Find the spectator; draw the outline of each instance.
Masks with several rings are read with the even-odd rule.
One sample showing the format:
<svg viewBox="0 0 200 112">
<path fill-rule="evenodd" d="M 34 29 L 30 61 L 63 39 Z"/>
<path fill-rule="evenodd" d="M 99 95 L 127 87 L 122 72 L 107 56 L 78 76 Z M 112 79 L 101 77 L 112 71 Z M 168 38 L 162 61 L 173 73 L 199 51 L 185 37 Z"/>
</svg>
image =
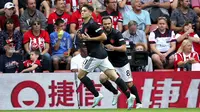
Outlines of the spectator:
<svg viewBox="0 0 200 112">
<path fill-rule="evenodd" d="M 15 11 L 13 12 L 17 13 L 15 14 L 19 16 L 19 15 L 18 11 L 19 12 L 18 8 L 19 10 L 18 5 L 18 0 L 1 0 L 0 5 L 0 15 L 4 13 L 4 6 L 7 2 L 11 2 L 11 3 L 15 4 Z"/>
<path fill-rule="evenodd" d="M 147 48 L 147 41 L 146 36 L 144 31 L 137 29 L 137 22 L 133 20 L 131 20 L 130 22 L 129 20 L 128 26 L 128 30 L 127 30 L 121 35 L 125 38 L 126 44 L 131 45 L 133 45 L 139 43 L 143 43 L 145 47 L 146 50 Z"/>
<path fill-rule="evenodd" d="M 92 0 L 92 5 L 94 8 L 96 13 L 98 14 L 106 10 L 106 8 L 104 4 L 104 0 Z"/>
<path fill-rule="evenodd" d="M 193 26 L 197 28 L 197 29 L 199 28 L 198 17 L 196 13 L 190 8 L 189 9 L 190 5 L 190 1 L 188 0 L 180 0 L 178 1 L 178 5 L 177 9 L 173 10 L 171 16 L 171 30 L 175 31 L 176 32 L 180 32 L 183 28 L 183 24 L 184 26 L 185 22 L 190 21 L 192 22 Z"/>
<path fill-rule="evenodd" d="M 158 29 L 150 33 L 149 38 L 150 47 L 152 52 L 152 59 L 156 66 L 160 69 L 167 68 L 171 68 L 173 65 L 174 61 L 174 57 L 173 55 L 176 48 L 176 41 L 174 32 L 168 29 L 167 28 L 167 19 L 164 17 L 160 17 L 159 16 L 157 26 L 158 24 Z"/>
<path fill-rule="evenodd" d="M 178 1 L 180 0 L 170 0 L 171 4 L 171 9 L 174 10 L 177 8 L 178 5 Z"/>
<path fill-rule="evenodd" d="M 3 43 L 4 44 L 3 42 L 8 39 L 14 40 L 13 41 L 13 42 L 15 45 L 15 49 L 14 53 L 20 53 L 20 52 L 22 49 L 22 40 L 23 38 L 21 33 L 19 32 L 21 31 L 15 31 L 14 33 L 14 23 L 13 19 L 9 18 L 11 19 L 7 19 L 4 24 L 4 28 L 5 27 L 3 31 L 0 31 L 0 55 L 1 53 L 4 54 L 5 50 L 4 51 L 4 47 Z"/>
<path fill-rule="evenodd" d="M 138 28 L 140 30 L 146 31 L 145 32 L 147 35 L 149 32 L 150 26 L 151 24 L 149 12 L 148 12 L 144 10 L 143 11 L 141 5 L 141 0 L 132 0 L 131 2 L 133 10 L 131 11 L 130 12 L 128 16 L 128 18 L 126 18 L 126 21 L 124 17 L 123 25 L 125 25 L 125 29 L 129 29 L 128 28 L 127 26 L 129 21 L 132 20 L 136 21 L 138 25 L 137 29 Z"/>
<path fill-rule="evenodd" d="M 152 60 L 148 55 L 148 65 L 146 65 L 145 70 L 147 72 L 152 72 L 153 71 L 153 67 Z M 145 49 L 145 44 L 141 43 L 137 43 L 135 47 L 135 51 L 147 51 L 146 47 Z"/>
<path fill-rule="evenodd" d="M 70 32 L 72 36 L 72 38 L 73 38 L 77 30 L 81 28 L 82 26 L 83 21 L 81 15 L 81 13 L 79 9 L 76 10 L 76 11 L 72 13 L 71 19 L 70 23 L 71 21 L 70 26 Z M 79 3 L 79 8 L 81 9 L 84 4 L 88 4 L 88 0 L 79 0 L 78 5 Z M 92 13 L 93 18 L 96 22 L 96 17 L 95 13 Z"/>
<path fill-rule="evenodd" d="M 57 30 L 54 32 L 50 34 L 51 41 L 52 53 L 53 56 L 52 57 L 54 68 L 56 70 L 60 69 L 59 68 L 59 64 L 61 60 L 62 62 L 62 60 L 66 62 L 67 64 L 66 68 L 68 71 L 70 67 L 71 57 L 70 55 L 72 46 L 72 40 L 69 34 L 70 33 L 65 32 L 63 27 L 64 27 L 64 22 L 61 18 L 57 19 L 55 23 L 56 27 Z"/>
<path fill-rule="evenodd" d="M 199 36 L 195 33 L 192 27 L 192 23 L 190 22 L 186 22 L 184 26 L 183 27 L 183 31 L 177 34 L 176 34 L 175 38 L 177 39 L 177 49 L 176 47 L 177 51 L 181 45 L 183 41 L 183 40 L 187 39 L 191 41 L 193 45 L 192 47 L 192 51 L 196 51 L 199 55 L 200 53 L 200 40 Z"/>
<path fill-rule="evenodd" d="M 48 18 L 50 13 L 50 5 L 48 4 L 48 0 L 35 0 L 36 8 L 38 10 L 42 11 L 42 7 L 44 10 L 46 18 Z M 19 5 L 20 13 L 21 15 L 24 13 L 24 9 L 25 11 L 27 7 L 26 6 L 28 0 L 19 0 Z"/>
<path fill-rule="evenodd" d="M 30 52 L 34 50 L 39 50 L 40 52 L 40 56 L 41 54 L 42 61 L 45 65 L 44 64 L 43 69 L 48 69 L 51 73 L 52 71 L 52 64 L 50 54 L 48 52 L 50 47 L 49 46 L 50 40 L 49 35 L 47 31 L 41 29 L 41 23 L 39 19 L 37 17 L 36 19 L 31 21 L 30 23 L 31 27 L 31 29 L 27 31 L 24 35 L 23 44 L 24 44 L 24 48 L 26 52 L 26 53 L 30 55 Z"/>
<path fill-rule="evenodd" d="M 10 18 L 14 20 L 14 29 L 19 31 L 20 29 L 20 23 L 17 15 L 14 14 L 14 9 L 15 7 L 13 3 L 9 2 L 7 2 L 4 6 L 4 11 L 5 13 L 4 14 L 0 16 L 0 21 L 1 19 L 0 24 L 0 31 L 5 29 L 4 28 L 4 27 L 6 19 L 10 19 Z"/>
<path fill-rule="evenodd" d="M 14 51 L 15 47 L 13 42 L 15 42 L 11 39 L 7 39 L 9 40 L 5 40 L 4 43 L 4 47 L 6 52 L 5 54 L 0 56 L 0 73 L 16 73 L 18 72 L 20 63 L 22 60 L 21 56 L 19 54 L 15 54 Z"/>
<path fill-rule="evenodd" d="M 36 18 L 40 18 L 39 19 L 41 22 L 41 27 L 42 29 L 46 29 L 46 18 L 43 13 L 36 9 L 36 1 L 34 0 L 27 0 L 26 4 L 27 8 L 21 16 L 20 19 L 21 30 L 23 33 L 31 29 L 30 21 L 33 20 L 35 20 Z"/>
<path fill-rule="evenodd" d="M 199 58 L 198 53 L 192 51 L 192 42 L 190 40 L 186 39 L 182 42 L 182 43 L 177 52 L 174 65 L 175 65 L 175 70 L 178 71 L 191 71 L 191 68 L 192 64 L 197 63 L 199 63 L 200 62 Z"/>
<path fill-rule="evenodd" d="M 132 10 L 133 11 L 131 4 L 131 0 L 117 0 L 120 13 L 122 14 L 124 20 L 130 19 L 129 18 L 129 14 Z"/>
<path fill-rule="evenodd" d="M 199 17 L 200 17 L 200 0 L 191 0 L 191 3 L 192 7 Z"/>
<path fill-rule="evenodd" d="M 35 73 L 42 72 L 42 65 L 39 59 L 40 53 L 40 51 L 38 50 L 33 50 L 35 51 L 31 51 L 30 54 L 30 60 L 27 60 L 23 62 L 24 68 L 26 68 L 22 70 L 21 73 Z"/>
<path fill-rule="evenodd" d="M 142 9 L 147 10 L 150 14 L 151 19 L 154 24 L 157 20 L 159 18 L 157 17 L 164 16 L 165 16 L 168 20 L 170 16 L 168 10 L 170 7 L 170 0 L 141 0 L 142 4 Z"/>
<path fill-rule="evenodd" d="M 78 0 L 66 0 L 66 12 L 71 15 L 73 12 L 77 12 L 76 11 L 81 9 L 79 6 L 79 2 L 81 1 Z M 90 6 L 92 4 L 92 0 L 87 0 L 87 2 L 89 2 Z"/>
<path fill-rule="evenodd" d="M 120 31 L 121 33 L 123 29 L 123 23 L 122 25 L 123 21 L 122 15 L 117 9 L 117 1 L 115 0 L 104 0 L 104 3 L 106 7 L 106 11 L 101 12 L 97 17 L 98 20 L 97 20 L 99 24 L 102 24 L 102 17 L 105 16 L 112 16 L 113 20 L 113 25 L 114 29 L 116 29 Z"/>
<path fill-rule="evenodd" d="M 54 30 L 54 25 L 55 21 L 59 18 L 63 19 L 65 23 L 65 28 L 64 28 L 66 32 L 67 30 L 67 28 L 70 23 L 70 15 L 65 12 L 65 4 L 64 0 L 55 0 L 55 3 L 56 11 L 50 14 L 48 20 L 48 31 L 50 35 L 55 29 Z"/>
</svg>

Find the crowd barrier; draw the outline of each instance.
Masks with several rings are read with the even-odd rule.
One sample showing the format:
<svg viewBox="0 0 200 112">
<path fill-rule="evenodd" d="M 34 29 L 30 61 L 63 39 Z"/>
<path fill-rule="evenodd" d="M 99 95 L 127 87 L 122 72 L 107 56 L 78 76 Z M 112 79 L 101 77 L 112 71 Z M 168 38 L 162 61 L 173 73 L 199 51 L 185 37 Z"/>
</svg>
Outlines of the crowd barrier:
<svg viewBox="0 0 200 112">
<path fill-rule="evenodd" d="M 75 73 L 71 73 L 46 73 L 24 74 L 6 74 L 0 75 L 0 110 L 14 110 L 21 109 L 19 110 L 28 109 L 80 109 L 90 109 L 93 102 L 93 96 L 84 86 L 77 78 L 77 76 Z M 200 72 L 153 72 L 149 73 L 145 72 L 135 72 L 131 74 L 133 75 L 134 83 L 138 89 L 139 95 L 142 100 L 144 109 L 145 108 L 196 108 L 200 107 Z M 100 84 L 99 79 L 99 73 L 90 73 L 89 76 L 93 81 L 95 86 L 104 96 L 103 100 L 99 104 L 96 108 L 127 108 L 126 97 L 123 95 L 120 96 L 118 104 L 116 106 L 112 106 L 112 93 L 107 90 Z M 115 87 L 117 86 L 113 83 Z"/>
</svg>

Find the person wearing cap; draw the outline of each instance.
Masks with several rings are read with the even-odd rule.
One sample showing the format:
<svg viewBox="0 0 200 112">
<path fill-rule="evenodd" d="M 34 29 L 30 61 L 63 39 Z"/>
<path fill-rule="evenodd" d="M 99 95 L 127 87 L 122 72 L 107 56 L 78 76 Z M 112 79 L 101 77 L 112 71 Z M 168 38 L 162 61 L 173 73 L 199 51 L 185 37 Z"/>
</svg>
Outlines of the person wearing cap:
<svg viewBox="0 0 200 112">
<path fill-rule="evenodd" d="M 11 2 L 7 2 L 4 6 L 4 11 L 5 13 L 4 14 L 0 16 L 0 31 L 3 30 L 4 30 L 4 26 L 6 19 L 8 19 L 12 18 L 14 21 L 14 26 L 15 28 L 14 29 L 18 31 L 20 30 L 20 24 L 18 16 L 14 13 L 15 9 L 15 5 Z"/>
<path fill-rule="evenodd" d="M 22 58 L 21 55 L 17 54 L 14 53 L 15 49 L 15 44 L 12 42 L 15 42 L 11 39 L 8 39 L 4 41 L 4 48 L 6 52 L 5 54 L 0 56 L 0 73 L 16 73 L 20 71 L 20 66 L 22 62 Z"/>
<path fill-rule="evenodd" d="M 138 43 L 143 43 L 145 46 L 147 50 L 147 41 L 145 33 L 143 30 L 140 30 L 137 28 L 138 26 L 137 22 L 133 20 L 131 20 L 130 22 L 129 20 L 128 26 L 128 30 L 125 31 L 122 35 L 126 42 L 126 44 L 127 46 L 132 45 L 134 45 Z"/>
<path fill-rule="evenodd" d="M 15 4 L 15 12 L 18 16 L 19 15 L 18 11 L 19 13 L 18 6 L 18 0 L 1 0 L 0 5 L 0 15 L 3 14 L 4 14 L 4 6 L 7 2 L 11 2 Z"/>
<path fill-rule="evenodd" d="M 31 29 L 31 23 L 30 25 L 31 20 L 33 20 L 37 18 L 39 18 L 39 19 L 41 22 L 41 27 L 42 29 L 46 29 L 47 25 L 46 17 L 45 17 L 43 13 L 36 9 L 36 1 L 34 0 L 27 0 L 26 5 L 27 7 L 23 14 L 21 15 L 20 20 L 20 26 L 21 30 L 23 33 Z"/>
<path fill-rule="evenodd" d="M 14 41 L 15 47 L 15 53 L 20 53 L 22 50 L 22 41 L 23 37 L 20 31 L 15 31 L 14 28 L 14 20 L 10 18 L 6 20 L 4 24 L 4 30 L 2 31 L 0 31 L 0 54 L 4 54 L 5 52 L 4 46 L 3 42 L 8 39 L 12 39 Z"/>
</svg>

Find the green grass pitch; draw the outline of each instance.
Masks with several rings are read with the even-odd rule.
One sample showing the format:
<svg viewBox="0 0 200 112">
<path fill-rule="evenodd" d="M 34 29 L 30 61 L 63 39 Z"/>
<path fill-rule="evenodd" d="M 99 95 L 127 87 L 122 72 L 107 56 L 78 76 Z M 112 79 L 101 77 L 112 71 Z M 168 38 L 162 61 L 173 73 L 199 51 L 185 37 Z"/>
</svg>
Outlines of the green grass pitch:
<svg viewBox="0 0 200 112">
<path fill-rule="evenodd" d="M 9 110 L 1 110 L 0 112 L 200 112 L 200 108 L 190 108 L 192 109 L 184 108 L 172 108 L 168 109 L 134 109 L 130 110 L 124 109 L 84 109 L 76 110 L 78 109 L 70 110 L 11 110 L 13 111 Z"/>
</svg>

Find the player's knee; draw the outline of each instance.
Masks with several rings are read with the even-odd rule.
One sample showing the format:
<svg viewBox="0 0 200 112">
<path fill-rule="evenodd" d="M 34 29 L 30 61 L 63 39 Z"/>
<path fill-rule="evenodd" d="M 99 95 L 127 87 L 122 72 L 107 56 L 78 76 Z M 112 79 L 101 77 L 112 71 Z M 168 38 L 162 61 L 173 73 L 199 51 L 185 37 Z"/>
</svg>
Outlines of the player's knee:
<svg viewBox="0 0 200 112">
<path fill-rule="evenodd" d="M 87 73 L 84 71 L 80 70 L 78 76 L 79 79 L 81 79 L 86 76 Z"/>
<path fill-rule="evenodd" d="M 99 79 L 101 83 L 107 82 L 105 81 L 108 80 L 108 77 L 103 73 L 100 73 Z"/>
<path fill-rule="evenodd" d="M 127 82 L 128 89 L 129 88 L 133 86 L 133 82 L 131 81 L 132 82 Z"/>
</svg>

